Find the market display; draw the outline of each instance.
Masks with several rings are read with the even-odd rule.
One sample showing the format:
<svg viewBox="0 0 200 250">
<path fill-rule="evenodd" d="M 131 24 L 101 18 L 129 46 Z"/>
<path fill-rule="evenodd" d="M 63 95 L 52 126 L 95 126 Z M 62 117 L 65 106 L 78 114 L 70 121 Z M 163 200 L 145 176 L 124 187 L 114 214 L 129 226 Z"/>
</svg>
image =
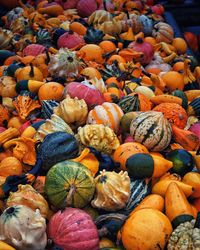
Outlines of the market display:
<svg viewBox="0 0 200 250">
<path fill-rule="evenodd" d="M 12 1 L 1 1 L 3 8 L 8 8 L 1 18 L 0 37 L 0 93 L 1 97 L 0 110 L 0 250 L 137 250 L 165 249 L 171 250 L 200 249 L 200 67 L 195 57 L 186 53 L 188 48 L 197 50 L 198 45 L 189 32 L 184 32 L 185 39 L 176 36 L 174 28 L 164 20 L 164 7 L 160 4 L 155 4 L 153 0 L 106 0 L 98 0 Z"/>
</svg>

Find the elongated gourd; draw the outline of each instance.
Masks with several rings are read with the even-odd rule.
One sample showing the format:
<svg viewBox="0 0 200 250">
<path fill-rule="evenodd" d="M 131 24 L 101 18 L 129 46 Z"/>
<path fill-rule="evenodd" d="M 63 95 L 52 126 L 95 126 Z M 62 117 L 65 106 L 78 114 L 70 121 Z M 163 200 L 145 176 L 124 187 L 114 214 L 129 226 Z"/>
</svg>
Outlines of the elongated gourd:
<svg viewBox="0 0 200 250">
<path fill-rule="evenodd" d="M 182 105 L 182 99 L 178 97 L 166 94 L 161 94 L 163 95 L 158 95 L 151 98 L 150 97 L 151 102 L 152 102 L 157 105 L 163 103 L 176 103 L 180 105 Z"/>
<path fill-rule="evenodd" d="M 149 208 L 156 209 L 162 212 L 163 212 L 164 208 L 164 198 L 161 196 L 157 194 L 151 194 L 147 196 L 139 203 L 139 205 L 131 212 L 130 216 L 131 215 L 135 212 L 141 209 L 145 208 Z"/>
<path fill-rule="evenodd" d="M 153 194 L 158 194 L 162 196 L 162 197 L 166 197 L 165 196 L 168 186 L 172 183 L 176 183 L 181 189 L 184 193 L 186 197 L 188 197 L 192 194 L 194 190 L 192 186 L 184 183 L 180 181 L 176 180 L 164 179 L 159 181 L 153 186 L 152 191 Z"/>
<path fill-rule="evenodd" d="M 160 177 L 166 173 L 171 167 L 172 169 L 173 164 L 172 162 L 165 159 L 159 156 L 142 153 L 138 153 L 129 157 L 126 162 L 126 167 L 130 177 L 138 179 L 143 178 L 156 177 Z"/>
<path fill-rule="evenodd" d="M 19 93 L 24 90 L 27 90 L 34 93 L 37 93 L 40 87 L 45 84 L 45 82 L 33 80 L 23 80 L 19 81 L 16 85 L 16 89 L 15 87 L 17 93 Z"/>
<path fill-rule="evenodd" d="M 172 182 L 168 187 L 166 192 L 165 199 L 165 212 L 167 216 L 171 222 L 173 227 L 175 228 L 180 224 L 187 221 L 194 219 L 194 215 L 193 210 L 187 199 L 185 195 L 181 189 L 176 183 Z"/>
</svg>

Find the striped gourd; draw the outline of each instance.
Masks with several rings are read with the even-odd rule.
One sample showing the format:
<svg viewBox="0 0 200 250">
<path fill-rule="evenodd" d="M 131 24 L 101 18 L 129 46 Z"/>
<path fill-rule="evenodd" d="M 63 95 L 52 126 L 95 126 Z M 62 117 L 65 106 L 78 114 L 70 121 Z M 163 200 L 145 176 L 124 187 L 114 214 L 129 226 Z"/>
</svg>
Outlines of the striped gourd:
<svg viewBox="0 0 200 250">
<path fill-rule="evenodd" d="M 198 97 L 194 99 L 189 103 L 187 111 L 188 115 L 197 115 L 195 116 L 200 117 L 200 97 Z"/>
<path fill-rule="evenodd" d="M 130 133 L 133 137 L 135 141 L 140 143 L 147 147 L 149 150 L 154 151 L 161 151 L 166 148 L 169 144 L 171 140 L 171 127 L 168 121 L 161 112 L 151 111 L 147 111 L 149 112 L 143 112 L 138 115 L 134 120 L 132 120 L 130 127 Z"/>
<path fill-rule="evenodd" d="M 151 193 L 151 189 L 150 182 L 148 182 L 144 179 L 140 179 L 136 180 L 131 180 L 130 188 L 131 188 L 130 196 L 125 208 L 123 209 L 123 213 L 125 214 L 129 214 L 145 197 Z"/>
<path fill-rule="evenodd" d="M 114 103 L 105 102 L 101 105 L 99 105 L 89 112 L 87 120 L 88 125 L 89 124 L 104 124 L 104 125 L 109 127 L 115 131 L 116 132 L 117 132 L 119 127 L 120 121 L 123 115 L 123 111 L 121 109 L 118 105 Z"/>
<path fill-rule="evenodd" d="M 134 111 L 147 111 L 151 110 L 151 103 L 149 99 L 144 95 L 140 93 L 134 93 L 130 94 L 121 98 L 118 103 L 118 104 L 124 113 L 126 113 Z"/>
<path fill-rule="evenodd" d="M 59 103 L 54 100 L 43 100 L 42 103 L 41 114 L 43 118 L 47 119 L 51 119 L 51 115 L 53 114 L 53 109 L 59 105 Z"/>
</svg>

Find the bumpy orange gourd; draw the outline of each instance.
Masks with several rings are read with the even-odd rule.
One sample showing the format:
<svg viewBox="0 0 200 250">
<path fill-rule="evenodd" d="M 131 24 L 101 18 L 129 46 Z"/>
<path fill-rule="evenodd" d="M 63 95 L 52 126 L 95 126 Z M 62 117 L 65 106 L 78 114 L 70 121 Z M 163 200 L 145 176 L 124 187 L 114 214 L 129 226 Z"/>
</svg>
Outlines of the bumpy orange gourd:
<svg viewBox="0 0 200 250">
<path fill-rule="evenodd" d="M 38 92 L 39 101 L 42 102 L 44 100 L 52 100 L 61 101 L 62 99 L 64 88 L 64 86 L 59 83 L 55 82 L 49 82 L 41 86 Z"/>
<path fill-rule="evenodd" d="M 182 90 L 184 89 L 184 80 L 183 75 L 179 73 L 176 71 L 170 71 L 166 73 L 161 76 L 162 80 L 165 82 L 166 86 L 169 90 L 171 92 L 177 89 Z"/>
</svg>

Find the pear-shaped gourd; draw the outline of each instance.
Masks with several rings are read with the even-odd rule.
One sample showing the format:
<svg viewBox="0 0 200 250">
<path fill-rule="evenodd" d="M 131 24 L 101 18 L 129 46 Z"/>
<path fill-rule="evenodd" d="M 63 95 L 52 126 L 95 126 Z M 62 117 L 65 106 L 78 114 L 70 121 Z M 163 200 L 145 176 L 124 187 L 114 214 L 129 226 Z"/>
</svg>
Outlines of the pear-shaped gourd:
<svg viewBox="0 0 200 250">
<path fill-rule="evenodd" d="M 82 99 L 80 101 L 77 97 L 73 98 L 69 98 L 71 97 L 67 95 L 67 96 L 59 105 L 59 106 L 54 108 L 54 113 L 62 118 L 66 123 L 70 124 L 72 128 L 75 128 L 85 123 L 85 122 L 87 118 L 88 110 L 86 102 Z"/>
<path fill-rule="evenodd" d="M 125 172 L 121 171 L 120 173 L 112 172 L 107 172 L 104 170 L 95 178 L 96 186 L 96 195 L 94 199 L 91 204 L 95 207 L 109 211 L 115 211 L 121 209 L 125 207 L 130 195 L 130 179 L 126 171 Z"/>
</svg>

